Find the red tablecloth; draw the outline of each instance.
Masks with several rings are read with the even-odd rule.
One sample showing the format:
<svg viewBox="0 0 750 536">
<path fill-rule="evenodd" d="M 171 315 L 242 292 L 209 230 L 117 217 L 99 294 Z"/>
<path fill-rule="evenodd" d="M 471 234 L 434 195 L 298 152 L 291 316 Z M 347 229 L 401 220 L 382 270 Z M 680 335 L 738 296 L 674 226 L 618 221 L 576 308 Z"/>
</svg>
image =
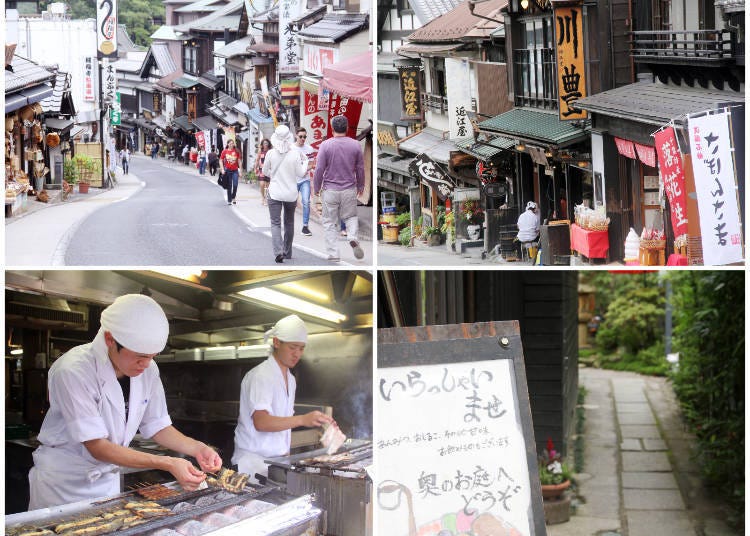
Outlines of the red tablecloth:
<svg viewBox="0 0 750 536">
<path fill-rule="evenodd" d="M 606 258 L 609 247 L 608 235 L 608 231 L 592 231 L 583 229 L 576 224 L 571 224 L 571 249 L 572 249 L 589 258 Z"/>
<path fill-rule="evenodd" d="M 679 254 L 671 254 L 668 259 L 667 266 L 688 266 L 688 260 L 687 256 Z"/>
</svg>

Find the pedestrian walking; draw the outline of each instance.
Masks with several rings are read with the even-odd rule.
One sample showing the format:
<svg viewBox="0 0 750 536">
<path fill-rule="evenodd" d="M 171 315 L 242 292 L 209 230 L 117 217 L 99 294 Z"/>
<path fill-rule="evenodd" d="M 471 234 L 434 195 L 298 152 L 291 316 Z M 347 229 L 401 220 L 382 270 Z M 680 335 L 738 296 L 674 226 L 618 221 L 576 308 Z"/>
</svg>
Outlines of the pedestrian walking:
<svg viewBox="0 0 750 536">
<path fill-rule="evenodd" d="M 219 165 L 219 159 L 216 147 L 212 146 L 210 151 L 208 155 L 208 160 L 209 172 L 211 176 L 215 176 L 217 170 Z"/>
<path fill-rule="evenodd" d="M 310 145 L 306 143 L 307 133 L 305 127 L 298 127 L 296 131 L 296 136 L 294 148 L 300 152 L 308 158 L 308 166 L 303 175 L 297 178 L 297 188 L 300 195 L 303 209 L 303 219 L 301 233 L 306 236 L 312 235 L 308 227 L 310 214 L 310 193 L 311 189 L 310 182 L 310 177 L 311 171 L 314 167 L 314 161 L 311 157 L 314 150 Z"/>
<path fill-rule="evenodd" d="M 268 177 L 264 174 L 263 169 L 265 159 L 267 152 L 273 147 L 272 143 L 267 138 L 261 141 L 255 161 L 255 168 L 254 170 L 259 183 L 260 192 L 263 206 L 267 204 L 267 192 L 270 180 L 270 177 Z"/>
<path fill-rule="evenodd" d="M 314 175 L 313 192 L 322 196 L 323 214 L 323 222 L 328 260 L 335 261 L 340 260 L 338 243 L 339 221 L 343 220 L 346 224 L 347 238 L 357 260 L 363 258 L 364 254 L 358 240 L 357 196 L 364 191 L 364 162 L 362 150 L 358 141 L 346 136 L 348 121 L 345 115 L 334 116 L 331 122 L 333 137 L 320 144 Z"/>
<path fill-rule="evenodd" d="M 219 160 L 220 172 L 226 174 L 227 186 L 227 205 L 236 204 L 236 196 L 238 185 L 239 168 L 241 160 L 241 154 L 236 147 L 233 139 L 228 139 L 226 148 L 222 152 Z"/>
<path fill-rule="evenodd" d="M 198 166 L 200 175 L 204 175 L 207 163 L 207 155 L 204 147 L 200 147 L 198 153 Z"/>
<path fill-rule="evenodd" d="M 189 148 L 188 144 L 185 144 L 182 150 L 181 154 L 182 160 L 185 165 L 189 165 Z"/>
<path fill-rule="evenodd" d="M 159 144 L 155 142 L 155 143 L 152 144 L 151 151 L 151 156 L 154 161 L 157 157 L 157 156 L 159 149 Z"/>
<path fill-rule="evenodd" d="M 130 151 L 125 146 L 120 152 L 119 156 L 120 158 L 123 171 L 124 174 L 128 174 L 129 168 Z"/>
<path fill-rule="evenodd" d="M 285 258 L 290 259 L 292 255 L 292 247 L 294 232 L 294 218 L 298 196 L 297 179 L 308 170 L 308 157 L 301 152 L 294 149 L 294 138 L 286 125 L 280 125 L 275 130 L 271 138 L 272 148 L 266 153 L 262 170 L 265 176 L 271 178 L 268 193 L 268 204 L 270 217 L 272 242 L 276 263 L 282 263 Z M 284 226 L 283 233 L 281 228 L 282 210 Z"/>
</svg>

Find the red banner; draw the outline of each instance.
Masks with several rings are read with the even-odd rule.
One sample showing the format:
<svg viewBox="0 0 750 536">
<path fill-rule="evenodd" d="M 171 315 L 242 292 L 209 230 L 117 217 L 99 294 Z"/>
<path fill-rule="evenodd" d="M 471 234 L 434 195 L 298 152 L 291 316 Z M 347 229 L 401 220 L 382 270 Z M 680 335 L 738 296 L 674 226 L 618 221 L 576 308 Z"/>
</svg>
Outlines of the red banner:
<svg viewBox="0 0 750 536">
<path fill-rule="evenodd" d="M 659 172 L 670 204 L 672 225 L 675 238 L 687 233 L 687 216 L 684 171 L 682 160 L 674 130 L 671 126 L 658 132 L 654 135 L 659 164 Z"/>
<path fill-rule="evenodd" d="M 195 134 L 196 141 L 199 148 L 205 149 L 205 135 L 203 131 L 197 131 Z"/>
<path fill-rule="evenodd" d="M 317 152 L 321 143 L 325 140 L 326 124 L 324 117 L 325 112 L 318 112 L 318 95 L 304 90 L 304 108 L 302 115 L 302 124 L 308 131 L 307 143 Z"/>
<path fill-rule="evenodd" d="M 363 103 L 340 95 L 335 93 L 331 93 L 328 114 L 328 137 L 332 137 L 331 119 L 338 115 L 345 115 L 348 120 L 348 124 L 347 137 L 356 138 L 357 132 L 357 128 L 359 121 Z"/>
<path fill-rule="evenodd" d="M 615 137 L 614 139 L 619 153 L 624 156 L 628 158 L 635 159 L 636 157 L 633 142 L 631 141 Z"/>
<path fill-rule="evenodd" d="M 644 145 L 634 142 L 635 149 L 637 153 L 639 159 L 646 165 L 655 169 L 656 163 L 655 149 L 649 146 Z"/>
</svg>

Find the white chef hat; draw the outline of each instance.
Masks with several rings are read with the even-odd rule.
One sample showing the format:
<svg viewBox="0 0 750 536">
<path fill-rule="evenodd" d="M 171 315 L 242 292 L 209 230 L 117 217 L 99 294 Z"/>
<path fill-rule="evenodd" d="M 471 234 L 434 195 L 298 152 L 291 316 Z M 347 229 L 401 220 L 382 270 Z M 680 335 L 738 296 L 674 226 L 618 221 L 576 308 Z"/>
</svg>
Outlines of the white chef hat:
<svg viewBox="0 0 750 536">
<path fill-rule="evenodd" d="M 169 333 L 169 326 L 167 318 L 160 305 L 150 297 L 138 294 L 127 294 L 119 297 L 101 313 L 101 325 L 102 329 L 111 333 L 113 337 L 119 344 L 136 353 L 153 354 L 161 352 L 165 347 Z"/>
<path fill-rule="evenodd" d="M 284 342 L 298 342 L 307 343 L 307 330 L 303 320 L 296 315 L 290 315 L 283 318 L 276 323 L 273 328 L 267 331 L 264 336 L 264 343 L 275 337 Z"/>
</svg>

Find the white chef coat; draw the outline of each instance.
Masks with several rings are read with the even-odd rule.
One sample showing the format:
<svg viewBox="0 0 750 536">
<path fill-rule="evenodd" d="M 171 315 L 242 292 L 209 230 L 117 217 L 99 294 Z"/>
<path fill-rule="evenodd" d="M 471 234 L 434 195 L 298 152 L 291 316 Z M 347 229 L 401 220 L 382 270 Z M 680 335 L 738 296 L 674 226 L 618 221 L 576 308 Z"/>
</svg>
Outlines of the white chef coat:
<svg viewBox="0 0 750 536">
<path fill-rule="evenodd" d="M 34 466 L 29 473 L 30 491 L 30 510 L 120 493 L 119 466 L 98 461 L 89 452 L 83 441 L 105 438 L 118 445 L 128 446 L 138 430 L 147 439 L 171 424 L 167 409 L 164 391 L 156 363 L 152 361 L 142 374 L 131 378 L 129 412 L 126 419 L 123 393 L 108 355 L 103 330 L 100 330 L 93 342 L 73 348 L 57 360 L 50 369 L 48 379 L 50 408 L 45 417 L 38 438 L 42 445 L 33 452 Z"/>
<path fill-rule="evenodd" d="M 539 233 L 539 215 L 527 209 L 524 213 L 519 216 L 517 223 L 519 230 L 517 237 L 522 242 L 534 241 Z"/>
<path fill-rule="evenodd" d="M 267 464 L 262 460 L 273 457 L 289 454 L 291 442 L 291 429 L 275 432 L 261 432 L 255 428 L 252 416 L 255 411 L 266 410 L 270 415 L 278 417 L 291 417 L 294 413 L 296 382 L 291 372 L 287 371 L 288 389 L 285 383 L 281 368 L 273 356 L 269 355 L 266 361 L 252 369 L 246 374 L 241 383 L 240 404 L 238 424 L 235 431 L 235 448 L 231 463 L 237 464 L 239 471 L 254 477 L 256 472 L 267 476 Z"/>
</svg>

